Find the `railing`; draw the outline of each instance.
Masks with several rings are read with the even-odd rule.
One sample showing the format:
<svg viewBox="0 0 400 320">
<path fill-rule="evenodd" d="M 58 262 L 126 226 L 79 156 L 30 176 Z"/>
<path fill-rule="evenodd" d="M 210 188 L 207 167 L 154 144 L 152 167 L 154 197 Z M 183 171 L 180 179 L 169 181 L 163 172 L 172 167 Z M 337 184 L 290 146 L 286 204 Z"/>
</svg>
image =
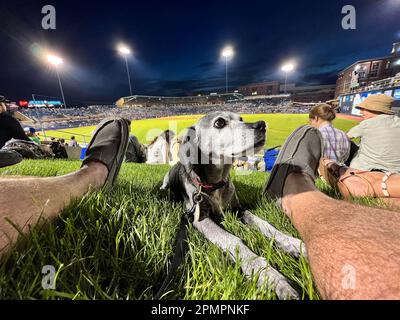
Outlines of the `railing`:
<svg viewBox="0 0 400 320">
<path fill-rule="evenodd" d="M 88 141 L 90 141 L 91 137 L 90 135 L 87 135 L 75 133 L 71 131 L 55 130 L 50 130 L 52 131 L 68 135 L 68 136 L 83 137 L 83 142 L 80 138 L 79 142 L 77 138 L 77 142 L 85 143 L 83 144 L 88 144 Z M 45 134 L 45 138 L 48 137 L 52 137 L 51 135 L 46 135 L 48 134 L 44 133 Z M 71 139 L 65 139 L 66 141 Z M 60 138 L 58 137 L 53 137 L 55 138 Z"/>
</svg>

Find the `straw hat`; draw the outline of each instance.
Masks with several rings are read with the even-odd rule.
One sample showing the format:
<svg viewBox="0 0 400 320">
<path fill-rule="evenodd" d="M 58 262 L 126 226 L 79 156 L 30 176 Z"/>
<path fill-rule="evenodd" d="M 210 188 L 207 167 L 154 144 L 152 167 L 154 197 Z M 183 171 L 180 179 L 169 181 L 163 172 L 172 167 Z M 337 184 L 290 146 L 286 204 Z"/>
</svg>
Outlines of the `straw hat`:
<svg viewBox="0 0 400 320">
<path fill-rule="evenodd" d="M 331 105 L 331 106 L 336 108 L 338 106 L 339 102 L 339 100 L 337 99 L 331 99 L 333 100 L 329 100 L 324 103 L 330 105 Z"/>
<path fill-rule="evenodd" d="M 359 109 L 363 109 L 371 111 L 380 112 L 380 113 L 394 115 L 392 114 L 396 114 L 391 110 L 393 103 L 395 100 L 387 95 L 383 94 L 378 94 L 374 95 L 371 95 L 366 99 L 362 102 L 358 104 L 355 108 Z"/>
</svg>

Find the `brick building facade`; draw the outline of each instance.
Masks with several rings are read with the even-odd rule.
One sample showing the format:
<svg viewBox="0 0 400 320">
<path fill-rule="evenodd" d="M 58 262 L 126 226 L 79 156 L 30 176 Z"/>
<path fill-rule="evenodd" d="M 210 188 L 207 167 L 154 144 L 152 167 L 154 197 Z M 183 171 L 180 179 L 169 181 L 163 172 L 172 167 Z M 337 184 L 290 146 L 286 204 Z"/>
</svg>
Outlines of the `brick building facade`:
<svg viewBox="0 0 400 320">
<path fill-rule="evenodd" d="M 335 97 L 337 97 L 342 94 L 345 94 L 360 88 L 370 85 L 372 82 L 394 76 L 400 72 L 400 43 L 394 43 L 392 50 L 390 55 L 385 57 L 368 59 L 357 61 L 339 73 L 336 84 Z"/>
</svg>

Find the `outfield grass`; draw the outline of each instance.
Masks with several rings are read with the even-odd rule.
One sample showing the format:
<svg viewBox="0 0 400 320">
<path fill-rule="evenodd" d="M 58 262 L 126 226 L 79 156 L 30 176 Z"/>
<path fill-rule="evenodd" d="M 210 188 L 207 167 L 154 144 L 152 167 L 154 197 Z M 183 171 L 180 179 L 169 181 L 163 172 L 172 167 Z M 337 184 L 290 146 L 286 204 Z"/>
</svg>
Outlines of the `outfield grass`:
<svg viewBox="0 0 400 320">
<path fill-rule="evenodd" d="M 282 144 L 286 138 L 294 129 L 303 124 L 306 124 L 308 120 L 308 115 L 304 114 L 249 114 L 241 116 L 248 122 L 253 122 L 263 120 L 267 122 L 268 128 L 267 147 L 273 147 Z M 194 124 L 202 115 L 194 115 L 188 116 L 180 116 L 157 119 L 133 120 L 131 126 L 131 130 L 132 134 L 136 135 L 141 143 L 149 143 L 156 135 L 160 134 L 163 130 L 170 129 L 180 134 L 187 128 Z M 46 134 L 53 137 L 69 139 L 71 135 L 76 134 L 88 135 L 87 143 L 96 126 L 83 127 L 68 129 L 63 129 L 64 132 L 52 131 L 47 131 Z M 335 127 L 347 131 L 357 123 L 356 121 L 341 119 L 336 119 L 334 122 Z M 78 142 L 83 143 L 83 137 L 77 136 Z"/>
</svg>

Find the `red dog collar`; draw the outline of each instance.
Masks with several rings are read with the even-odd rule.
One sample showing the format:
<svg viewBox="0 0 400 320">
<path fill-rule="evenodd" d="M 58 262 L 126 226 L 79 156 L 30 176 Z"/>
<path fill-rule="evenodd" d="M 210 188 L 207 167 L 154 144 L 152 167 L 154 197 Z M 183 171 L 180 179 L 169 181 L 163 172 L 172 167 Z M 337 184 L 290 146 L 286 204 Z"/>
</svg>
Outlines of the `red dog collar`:
<svg viewBox="0 0 400 320">
<path fill-rule="evenodd" d="M 226 185 L 227 181 L 228 180 L 222 180 L 216 183 L 214 183 L 210 184 L 201 182 L 201 180 L 197 177 L 193 179 L 193 181 L 197 186 L 203 188 L 201 189 L 210 192 L 212 192 L 217 190 L 220 189 Z"/>
</svg>

